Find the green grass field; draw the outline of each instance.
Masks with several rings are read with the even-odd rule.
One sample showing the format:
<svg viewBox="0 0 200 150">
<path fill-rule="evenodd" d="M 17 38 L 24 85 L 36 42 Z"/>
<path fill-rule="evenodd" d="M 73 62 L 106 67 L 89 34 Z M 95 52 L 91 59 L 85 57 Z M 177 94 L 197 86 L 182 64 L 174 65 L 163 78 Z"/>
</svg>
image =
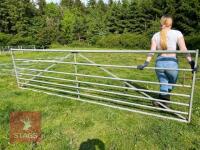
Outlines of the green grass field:
<svg viewBox="0 0 200 150">
<path fill-rule="evenodd" d="M 110 108 L 78 101 L 21 89 L 17 87 L 16 80 L 14 76 L 4 74 L 1 70 L 0 77 L 0 149 L 19 150 L 35 149 L 40 150 L 74 150 L 78 149 L 83 150 L 90 150 L 99 149 L 114 150 L 151 149 L 155 150 L 164 149 L 192 149 L 190 150 L 200 149 L 200 93 L 198 92 L 200 89 L 200 83 L 198 79 L 196 83 L 193 107 L 192 121 L 188 124 L 170 120 L 162 119 Z M 42 115 L 42 141 L 36 145 L 32 144 L 23 143 L 9 144 L 9 114 L 14 111 L 39 111 Z M 96 55 L 87 54 L 87 57 L 90 58 L 98 63 L 107 64 L 136 65 L 141 63 L 145 60 L 145 55 L 127 55 L 121 54 L 116 56 L 111 54 L 101 55 L 102 54 Z M 155 73 L 147 70 L 139 71 L 140 70 L 114 69 L 108 69 L 123 78 L 140 79 L 152 81 L 157 81 Z M 57 55 L 46 53 L 36 54 L 30 53 L 26 54 L 21 53 L 17 54 L 17 58 L 46 58 L 50 59 L 54 57 L 63 56 L 63 53 Z M 94 74 L 107 75 L 94 67 L 78 67 L 78 72 L 86 74 Z M 73 67 L 69 65 L 58 64 L 56 67 L 50 70 L 63 71 L 73 72 Z M 3 53 L 0 57 L 0 63 L 11 63 L 11 57 Z M 184 74 L 180 72 L 178 83 L 191 84 L 191 79 L 189 78 L 184 81 L 183 78 Z M 155 90 L 160 90 L 158 85 L 139 84 L 144 88 Z M 183 57 L 179 57 L 180 67 L 189 68 L 189 66 Z M 191 89 L 175 88 L 174 92 L 189 94 L 190 90 Z M 32 64 L 29 68 L 46 68 L 49 64 L 44 65 L 38 64 Z M 105 80 L 102 83 L 119 85 L 122 83 Z M 175 96 L 173 98 L 180 102 L 187 100 Z M 95 94 L 99 94 L 91 91 L 84 90 L 80 92 Z M 98 79 L 84 79 L 88 81 L 101 82 Z M 72 77 L 66 76 L 61 76 L 64 78 L 74 79 Z M 191 73 L 186 73 L 186 77 L 191 77 Z M 126 98 L 114 95 L 113 98 Z M 79 62 L 83 62 L 82 58 L 78 58 Z M 151 66 L 154 66 L 154 61 L 152 61 Z M 83 80 L 84 78 L 79 78 L 79 80 Z"/>
</svg>

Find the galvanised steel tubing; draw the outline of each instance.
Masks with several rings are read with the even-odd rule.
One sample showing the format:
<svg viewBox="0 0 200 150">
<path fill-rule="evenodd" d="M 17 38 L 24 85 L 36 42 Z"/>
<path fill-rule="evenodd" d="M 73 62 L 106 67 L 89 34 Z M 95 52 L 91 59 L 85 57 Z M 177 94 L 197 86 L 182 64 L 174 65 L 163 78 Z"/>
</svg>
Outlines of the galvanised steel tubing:
<svg viewBox="0 0 200 150">
<path fill-rule="evenodd" d="M 14 65 L 11 63 L 2 63 L 4 64 L 0 64 L 0 66 L 1 66 Z"/>
<path fill-rule="evenodd" d="M 119 77 L 118 77 L 106 69 L 102 67 L 99 68 L 104 71 L 113 77 L 119 79 Z M 157 102 L 157 103 L 166 109 L 170 110 L 171 109 L 163 104 L 164 103 Z M 90 60 L 86 57 L 80 54 L 79 55 L 88 61 L 92 63 L 94 63 L 94 62 Z M 143 92 L 139 92 L 142 94 L 146 96 L 146 97 L 153 98 L 151 96 Z M 137 88 L 135 87 L 126 81 L 124 82 L 129 86 L 133 88 Z M 186 118 L 181 115 L 176 113 L 174 114 L 183 119 L 184 119 Z"/>
<path fill-rule="evenodd" d="M 152 93 L 167 94 L 176 96 L 189 97 L 191 96 L 186 94 L 173 93 L 163 92 L 151 90 L 139 89 L 138 88 L 136 89 L 137 88 L 126 87 L 113 85 L 101 84 L 93 82 L 89 82 L 79 81 L 66 79 L 53 77 L 47 76 L 41 76 L 29 74 L 19 73 L 19 75 L 26 75 L 30 76 L 41 77 L 51 79 L 55 79 L 65 81 L 80 83 L 89 84 L 102 86 L 111 87 L 124 89 L 129 90 L 137 91 L 148 92 Z M 184 104 L 186 105 L 184 106 L 189 106 L 189 104 L 181 103 Z"/>
<path fill-rule="evenodd" d="M 15 77 L 16 76 L 11 73 L 1 73 L 0 76 L 6 76 L 4 75 L 9 76 L 11 76 Z"/>
<path fill-rule="evenodd" d="M 115 80 L 116 78 L 119 79 L 116 75 L 114 75 L 107 70 L 101 67 L 99 68 L 101 69 L 113 77 L 114 77 Z M 157 102 L 158 104 L 166 109 L 171 110 L 171 109 L 164 104 L 159 102 Z M 140 93 L 149 98 L 153 98 L 151 96 L 143 92 L 139 91 Z M 174 114 L 183 119 L 184 119 L 186 118 L 181 115 L 182 114 L 175 113 Z M 135 87 L 126 81 L 125 82 L 127 85 L 133 87 L 131 88 L 135 88 Z M 80 56 L 84 58 L 90 62 L 93 62 L 91 61 L 87 58 L 86 58 L 83 56 L 79 54 Z"/>
<path fill-rule="evenodd" d="M 94 78 L 107 79 L 121 81 L 127 81 L 139 83 L 147 83 L 159 85 L 168 85 L 180 87 L 184 87 L 191 88 L 191 86 L 189 85 L 173 84 L 166 83 L 154 82 L 149 81 L 135 80 L 120 78 L 119 79 L 117 78 L 108 77 L 100 76 L 90 75 L 80 74 L 70 73 L 55 71 L 46 71 L 38 69 L 22 68 L 18 68 L 16 69 L 27 70 L 34 71 L 43 72 L 41 71 L 45 72 L 52 73 L 62 74 L 75 76 L 88 77 Z"/>
<path fill-rule="evenodd" d="M 46 71 L 50 69 L 56 65 L 56 63 L 54 63 L 44 69 Z M 60 61 L 62 61 L 67 58 L 71 56 L 71 53 L 69 54 L 64 57 L 60 58 Z M 42 75 L 43 73 L 44 72 L 40 72 L 39 74 L 38 72 L 38 75 Z M 35 77 L 31 78 L 34 79 L 35 79 Z"/>
<path fill-rule="evenodd" d="M 14 70 L 12 69 L 1 69 L 0 67 L 0 71 L 6 71 L 4 73 L 6 72 L 13 73 Z M 0 73 L 2 74 L 3 72 Z"/>
<path fill-rule="evenodd" d="M 99 67 L 100 69 L 104 71 L 110 75 L 115 78 L 120 79 L 120 78 L 115 75 L 108 70 L 102 67 Z M 84 56 L 81 54 L 78 55 L 80 56 L 84 59 L 91 63 L 95 63 L 94 64 L 96 63 L 94 62 L 88 58 Z M 129 83 L 128 82 L 124 82 L 125 84 L 134 88 L 137 88 L 135 87 Z M 160 85 L 168 84 L 169 86 L 169 83 L 164 83 L 156 82 Z M 139 92 L 142 94 L 148 97 L 150 97 L 150 96 L 143 92 Z M 147 81 L 148 82 L 150 83 L 151 82 Z M 139 81 L 138 79 L 137 81 Z"/>
<path fill-rule="evenodd" d="M 185 112 L 174 110 L 165 109 L 157 107 L 154 107 L 146 105 L 139 104 L 133 103 L 128 102 L 115 99 L 102 97 L 98 96 L 91 95 L 82 93 L 79 93 L 71 91 L 64 90 L 55 88 L 49 87 L 38 85 L 28 83 L 24 83 L 20 82 L 21 85 L 26 85 L 40 88 L 50 90 L 54 90 L 56 91 L 68 93 L 77 95 L 78 94 L 83 96 L 96 98 L 103 99 L 108 101 L 113 102 L 124 104 L 135 106 L 146 108 L 154 110 L 158 110 L 168 112 L 181 114 L 188 115 L 188 112 Z M 103 92 L 106 93 L 107 91 L 100 90 L 96 90 L 88 88 L 79 87 L 81 90 L 81 88 L 87 90 L 91 90 L 99 92 Z M 78 87 L 72 86 L 65 85 L 67 86 L 65 87 L 69 87 L 76 88 Z M 109 94 L 117 94 L 114 92 L 109 92 Z M 61 84 L 54 84 L 57 85 L 61 86 Z M 41 83 L 43 82 L 42 80 Z"/>
<path fill-rule="evenodd" d="M 191 120 L 192 111 L 193 99 L 195 87 L 196 75 L 196 71 L 194 71 L 193 74 L 192 87 L 191 92 L 191 96 L 189 106 L 189 111 L 188 122 L 192 121 Z M 196 51 L 195 62 L 195 69 L 198 65 L 198 62 L 199 50 Z"/>
<path fill-rule="evenodd" d="M 131 66 L 115 65 L 99 64 L 84 63 L 72 62 L 66 62 L 58 61 L 46 60 L 36 59 L 38 60 L 22 59 L 16 59 L 16 61 L 22 61 L 37 62 L 51 63 L 60 64 L 68 64 L 77 65 L 90 66 L 105 67 L 120 68 L 133 69 L 137 69 L 137 66 Z M 192 69 L 181 69 L 167 68 L 151 67 L 145 67 L 145 69 L 156 70 L 161 70 L 166 69 L 164 70 L 179 71 L 192 71 Z"/>
<path fill-rule="evenodd" d="M 167 109 L 170 109 L 167 107 L 161 103 L 160 104 L 161 106 Z M 149 95 L 145 93 L 144 93 L 148 98 L 149 96 Z M 179 117 L 183 117 L 181 116 L 179 115 Z M 129 84 L 128 82 L 127 84 Z M 131 84 L 130 83 L 130 85 L 131 85 Z M 142 92 L 141 91 L 141 93 L 142 93 Z"/>
<path fill-rule="evenodd" d="M 165 51 L 161 50 L 152 51 L 148 50 L 66 50 L 50 49 L 33 49 L 35 50 L 31 49 L 15 49 L 11 48 L 12 51 L 25 51 L 42 52 L 63 52 L 80 53 L 178 53 L 183 54 L 196 53 L 196 50 L 182 51 L 169 50 Z"/>
<path fill-rule="evenodd" d="M 43 90 L 38 90 L 30 88 L 20 87 L 20 88 L 33 91 L 43 93 L 50 95 L 57 96 L 64 98 L 67 98 L 80 101 L 89 103 L 94 104 L 100 105 L 108 107 L 117 109 L 121 110 L 130 111 L 128 112 L 133 112 L 145 115 L 153 116 L 165 119 L 175 120 L 176 121 L 183 122 L 187 123 L 187 120 L 185 119 L 181 119 L 173 117 L 165 116 L 152 113 L 145 112 L 137 110 L 135 110 L 131 109 L 118 106 L 114 105 L 111 105 L 103 103 L 92 101 L 86 100 L 81 98 L 79 99 L 69 96 L 58 94 L 53 93 L 49 92 L 41 91 Z"/>
<path fill-rule="evenodd" d="M 77 82 L 76 84 L 78 96 L 78 98 L 80 98 L 80 94 L 79 96 L 80 93 L 79 88 L 79 83 Z M 77 63 L 77 54 L 75 53 L 73 54 L 74 58 L 74 63 Z M 77 75 L 78 72 L 77 67 L 77 65 L 74 65 L 74 71 Z M 78 76 L 75 76 L 76 81 L 78 81 Z"/>
<path fill-rule="evenodd" d="M 13 51 L 10 51 L 11 53 L 12 60 L 15 74 L 18 87 L 20 87 L 18 76 L 18 73 L 15 61 L 15 59 Z"/>
<path fill-rule="evenodd" d="M 189 106 L 189 104 L 185 103 L 176 102 L 163 100 L 159 99 L 151 98 L 139 96 L 131 95 L 131 97 L 136 98 L 147 99 L 153 101 L 157 101 L 173 104 L 185 106 Z M 102 85 L 108 87 L 106 84 L 101 84 L 89 82 L 85 83 L 87 82 L 77 81 L 73 80 L 63 79 L 63 81 L 77 82 L 79 83 L 90 84 L 92 83 L 94 85 Z M 19 79 L 23 80 L 32 81 L 44 83 L 42 82 L 47 83 L 48 83 L 47 81 L 33 80 L 19 77 Z M 116 86 L 109 85 L 109 87 L 114 87 L 125 89 L 125 88 L 127 89 L 129 88 L 124 87 Z M 57 78 L 57 80 L 61 80 L 63 78 Z M 54 85 L 54 82 L 49 82 L 49 84 L 53 83 Z M 60 86 L 69 86 L 67 85 L 63 85 L 63 84 Z M 53 79 L 54 79 L 56 78 L 50 77 Z"/>
<path fill-rule="evenodd" d="M 119 79 L 120 79 L 120 78 L 108 70 L 103 67 L 99 67 L 101 70 L 105 72 L 112 77 Z M 91 63 L 95 64 L 95 62 L 86 57 L 79 53 L 79 57 L 80 56 L 84 59 Z M 154 98 L 148 94 L 144 92 L 138 91 L 139 93 L 149 98 Z M 166 109 L 171 110 L 169 107 L 162 103 L 158 102 L 155 102 Z M 126 81 L 124 83 L 130 87 L 137 89 L 138 88 L 134 86 Z M 176 113 L 175 113 L 174 114 L 183 119 L 184 119 L 186 118 L 181 115 Z"/>
</svg>

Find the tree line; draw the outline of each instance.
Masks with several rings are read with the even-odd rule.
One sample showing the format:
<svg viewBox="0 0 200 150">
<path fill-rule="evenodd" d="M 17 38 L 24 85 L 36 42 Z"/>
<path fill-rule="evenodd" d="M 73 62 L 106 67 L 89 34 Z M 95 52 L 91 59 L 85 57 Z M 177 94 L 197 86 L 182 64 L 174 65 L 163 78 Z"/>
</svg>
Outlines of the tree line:
<svg viewBox="0 0 200 150">
<path fill-rule="evenodd" d="M 43 46 L 48 47 L 55 43 L 63 45 L 80 46 L 89 46 L 91 45 L 103 47 L 141 48 L 148 48 L 150 40 L 153 34 L 159 30 L 159 20 L 162 15 L 167 14 L 172 16 L 174 20 L 173 28 L 177 29 L 183 32 L 186 37 L 186 40 L 190 48 L 195 48 L 199 47 L 200 37 L 198 34 L 200 29 L 200 0 L 140 0 L 127 0 L 117 1 L 109 0 L 107 4 L 102 0 L 89 0 L 86 6 L 79 0 L 61 0 L 61 4 L 47 3 L 43 0 L 39 0 L 35 1 L 31 0 L 1 0 L 0 7 L 0 45 L 37 45 L 37 47 Z"/>
</svg>

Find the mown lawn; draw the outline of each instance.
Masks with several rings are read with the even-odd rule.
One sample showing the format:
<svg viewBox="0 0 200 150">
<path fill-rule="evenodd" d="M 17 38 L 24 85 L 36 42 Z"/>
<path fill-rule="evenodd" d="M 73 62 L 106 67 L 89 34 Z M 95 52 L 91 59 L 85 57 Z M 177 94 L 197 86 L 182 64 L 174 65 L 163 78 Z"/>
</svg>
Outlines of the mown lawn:
<svg viewBox="0 0 200 150">
<path fill-rule="evenodd" d="M 192 122 L 188 124 L 175 121 L 158 118 L 114 109 L 101 106 L 59 97 L 30 91 L 21 89 L 17 87 L 16 81 L 14 76 L 7 75 L 0 72 L 0 149 L 6 149 L 21 150 L 29 149 L 62 150 L 74 150 L 78 149 L 93 150 L 92 146 L 96 145 L 96 149 L 100 149 L 117 150 L 146 149 L 181 149 L 200 149 L 200 93 L 198 92 L 200 89 L 200 83 L 198 79 L 197 81 L 194 98 L 193 109 Z M 20 143 L 12 144 L 9 143 L 9 114 L 14 111 L 39 111 L 42 115 L 42 140 L 38 145 L 30 144 L 24 144 Z M 87 57 L 92 59 L 99 63 L 110 64 L 117 64 L 136 65 L 142 63 L 144 60 L 144 55 L 138 55 L 133 57 L 133 55 L 98 55 L 93 56 L 89 53 Z M 147 70 L 142 71 L 118 69 L 119 70 L 111 69 L 109 70 L 117 74 L 121 77 L 136 79 L 142 79 L 152 81 L 157 80 L 154 72 L 150 72 Z M 98 69 L 91 69 L 91 67 L 82 67 L 78 67 L 78 71 L 85 74 L 96 74 L 107 75 Z M 35 58 L 51 58 L 57 56 L 46 53 L 37 55 L 32 53 L 26 54 L 18 54 L 19 58 L 23 56 Z M 67 69 L 69 72 L 73 70 L 72 66 L 61 65 L 57 65 L 57 67 L 50 70 L 63 71 Z M 1 63 L 11 63 L 11 59 L 9 55 L 2 54 L 0 58 Z M 159 89 L 158 85 L 154 85 L 141 84 L 140 86 L 150 89 L 158 90 Z M 180 74 L 178 83 L 190 83 L 192 79 L 187 79 L 183 82 L 183 74 Z M 182 56 L 179 60 L 181 67 L 189 68 Z M 175 92 L 189 93 L 190 89 L 175 88 Z M 41 64 L 34 64 L 29 68 L 33 67 L 42 68 L 47 66 L 41 66 Z M 186 101 L 178 97 L 173 97 L 180 101 Z M 104 83 L 111 83 L 113 82 L 105 80 Z M 190 72 L 185 76 L 191 77 Z M 96 79 L 92 79 L 90 81 L 99 81 Z M 151 66 L 155 65 L 152 61 Z M 87 93 L 92 91 L 83 91 Z M 79 57 L 79 61 L 83 61 Z M 66 78 L 71 78 L 67 76 Z M 115 95 L 114 97 L 119 97 Z"/>
</svg>

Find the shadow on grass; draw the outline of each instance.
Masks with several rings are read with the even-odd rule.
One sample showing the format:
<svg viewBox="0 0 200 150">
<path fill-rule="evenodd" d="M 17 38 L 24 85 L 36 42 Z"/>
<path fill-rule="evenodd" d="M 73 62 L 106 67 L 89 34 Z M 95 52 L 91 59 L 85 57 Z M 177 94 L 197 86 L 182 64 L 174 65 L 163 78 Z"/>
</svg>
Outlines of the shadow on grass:
<svg viewBox="0 0 200 150">
<path fill-rule="evenodd" d="M 101 140 L 97 139 L 87 139 L 87 141 L 82 142 L 80 145 L 80 146 L 79 150 L 105 150 L 105 145 Z"/>
</svg>

